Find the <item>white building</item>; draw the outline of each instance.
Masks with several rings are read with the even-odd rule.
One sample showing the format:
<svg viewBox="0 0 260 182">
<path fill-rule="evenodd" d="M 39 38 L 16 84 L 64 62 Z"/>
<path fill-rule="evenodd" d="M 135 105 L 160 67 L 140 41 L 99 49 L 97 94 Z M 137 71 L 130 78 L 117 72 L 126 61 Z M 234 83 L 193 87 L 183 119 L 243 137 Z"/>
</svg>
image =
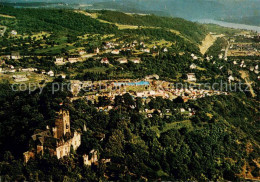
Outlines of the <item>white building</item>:
<svg viewBox="0 0 260 182">
<path fill-rule="evenodd" d="M 194 63 L 190 65 L 190 69 L 196 69 L 197 68 L 196 63 L 195 65 Z"/>
<path fill-rule="evenodd" d="M 54 72 L 51 70 L 46 74 L 52 77 L 54 76 Z"/>
<path fill-rule="evenodd" d="M 120 58 L 116 60 L 121 64 L 125 64 L 128 63 L 128 60 L 125 58 Z"/>
<path fill-rule="evenodd" d="M 79 57 L 77 56 L 70 56 L 68 59 L 69 62 L 71 63 L 75 63 L 79 61 Z"/>
<path fill-rule="evenodd" d="M 102 64 L 109 64 L 109 62 L 108 58 L 103 58 L 101 61 Z"/>
<path fill-rule="evenodd" d="M 11 33 L 13 35 L 17 35 L 19 33 L 15 30 L 12 30 Z"/>
<path fill-rule="evenodd" d="M 192 82 L 196 82 L 196 78 L 195 73 L 188 73 L 187 76 L 188 77 L 187 81 Z"/>
<path fill-rule="evenodd" d="M 20 53 L 18 52 L 12 52 L 11 57 L 14 61 L 15 60 L 21 59 Z"/>
<path fill-rule="evenodd" d="M 139 58 L 132 58 L 129 60 L 136 64 L 139 64 L 141 61 L 141 59 Z"/>
<path fill-rule="evenodd" d="M 55 61 L 55 64 L 59 66 L 60 65 L 62 65 L 66 64 L 66 63 L 63 57 L 57 57 Z"/>
<path fill-rule="evenodd" d="M 117 49 L 114 50 L 110 52 L 115 55 L 121 54 L 119 53 L 121 52 Z"/>
<path fill-rule="evenodd" d="M 231 81 L 234 81 L 234 78 L 231 74 L 228 78 L 229 83 L 231 83 Z"/>
</svg>

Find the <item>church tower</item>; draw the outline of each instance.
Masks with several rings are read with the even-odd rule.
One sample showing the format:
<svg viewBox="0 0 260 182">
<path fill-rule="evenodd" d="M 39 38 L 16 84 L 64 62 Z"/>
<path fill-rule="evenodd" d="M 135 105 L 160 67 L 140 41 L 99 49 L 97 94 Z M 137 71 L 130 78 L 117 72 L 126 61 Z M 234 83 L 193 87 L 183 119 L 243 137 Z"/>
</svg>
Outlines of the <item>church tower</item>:
<svg viewBox="0 0 260 182">
<path fill-rule="evenodd" d="M 70 133 L 70 121 L 69 112 L 61 109 L 58 113 L 57 119 L 55 121 L 55 128 L 57 129 L 57 133 L 56 137 L 59 138 L 60 138 L 66 134 L 66 133 Z"/>
</svg>

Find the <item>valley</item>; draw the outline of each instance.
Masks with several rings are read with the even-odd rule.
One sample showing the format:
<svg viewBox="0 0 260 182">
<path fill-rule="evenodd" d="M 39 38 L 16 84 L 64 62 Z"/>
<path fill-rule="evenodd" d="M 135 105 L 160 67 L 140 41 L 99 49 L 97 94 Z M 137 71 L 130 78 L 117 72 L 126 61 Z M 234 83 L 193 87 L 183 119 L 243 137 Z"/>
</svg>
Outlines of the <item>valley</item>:
<svg viewBox="0 0 260 182">
<path fill-rule="evenodd" d="M 224 27 L 214 24 L 202 24 L 178 18 L 165 17 L 147 13 L 125 13 L 118 11 L 63 8 L 16 8 L 4 5 L 0 7 L 0 102 L 0 181 L 52 181 L 191 181 L 229 181 L 260 180 L 259 167 L 259 114 L 260 80 L 259 71 L 260 49 L 259 32 Z M 62 3 L 58 6 L 68 6 Z"/>
</svg>

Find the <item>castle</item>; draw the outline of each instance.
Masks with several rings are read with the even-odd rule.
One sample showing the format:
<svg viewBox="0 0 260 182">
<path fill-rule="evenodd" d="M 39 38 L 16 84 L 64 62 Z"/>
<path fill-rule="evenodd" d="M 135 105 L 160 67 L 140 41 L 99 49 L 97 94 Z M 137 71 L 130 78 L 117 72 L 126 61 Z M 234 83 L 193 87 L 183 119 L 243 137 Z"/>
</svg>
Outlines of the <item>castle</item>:
<svg viewBox="0 0 260 182">
<path fill-rule="evenodd" d="M 26 163 L 28 162 L 30 158 L 35 158 L 36 154 L 41 155 L 46 151 L 49 151 L 50 155 L 55 155 L 59 159 L 70 154 L 71 148 L 72 146 L 75 151 L 80 146 L 81 142 L 81 133 L 80 133 L 76 131 L 72 133 L 70 129 L 70 119 L 69 112 L 61 109 L 57 114 L 57 117 L 55 121 L 55 126 L 50 129 L 47 125 L 46 130 L 39 130 L 37 129 L 31 139 L 29 146 L 29 151 L 26 152 L 22 155 L 24 155 L 24 159 Z"/>
</svg>

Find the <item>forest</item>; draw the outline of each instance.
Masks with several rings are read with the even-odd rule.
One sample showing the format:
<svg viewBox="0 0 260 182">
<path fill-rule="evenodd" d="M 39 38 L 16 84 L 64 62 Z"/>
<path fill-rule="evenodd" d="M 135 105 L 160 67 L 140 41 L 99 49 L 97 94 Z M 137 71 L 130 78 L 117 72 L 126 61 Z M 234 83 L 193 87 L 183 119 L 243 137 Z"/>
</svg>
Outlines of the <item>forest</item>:
<svg viewBox="0 0 260 182">
<path fill-rule="evenodd" d="M 161 16 L 128 14 L 115 11 L 94 10 L 78 13 L 70 9 L 19 9 L 0 5 L 0 15 L 8 15 L 12 17 L 0 17 L 0 24 L 7 27 L 7 32 L 0 40 L 0 55 L 9 55 L 18 51 L 22 57 L 18 60 L 3 58 L 1 69 L 10 69 L 11 64 L 15 69 L 26 68 L 38 68 L 34 74 L 42 76 L 42 71 L 54 71 L 55 77 L 39 81 L 42 91 L 38 88 L 31 93 L 27 90 L 14 90 L 14 86 L 8 80 L 0 79 L 0 181 L 139 181 L 242 181 L 249 176 L 253 179 L 259 178 L 260 132 L 259 94 L 259 80 L 256 74 L 247 68 L 255 67 L 259 57 L 231 57 L 227 60 L 217 58 L 227 41 L 223 38 L 218 38 L 205 54 L 201 55 L 198 45 L 209 31 L 214 30 L 218 33 L 234 34 L 237 30 L 211 25 L 205 26 L 178 18 L 170 18 Z M 160 97 L 134 97 L 128 93 L 117 94 L 111 101 L 98 90 L 93 100 L 73 97 L 69 89 L 52 92 L 53 83 L 61 85 L 68 84 L 71 80 L 90 81 L 131 79 L 142 80 L 149 75 L 158 75 L 161 81 L 191 84 L 187 80 L 187 73 L 194 73 L 197 80 L 193 88 L 198 89 L 204 83 L 210 84 L 223 82 L 227 83 L 230 75 L 236 78 L 230 84 L 232 89 L 239 83 L 244 84 L 248 80 L 252 81 L 252 90 L 258 97 L 253 97 L 251 93 L 241 90 L 227 90 L 228 94 L 197 97 L 186 102 L 181 95 L 171 100 Z M 23 153 L 28 150 L 31 137 L 37 129 L 45 130 L 47 126 L 53 126 L 56 118 L 56 112 L 62 109 L 69 110 L 72 130 L 81 132 L 81 145 L 76 151 L 72 148 L 69 155 L 59 160 L 45 152 L 24 164 Z M 98 46 L 100 53 L 83 61 L 61 65 L 55 65 L 56 56 L 68 59 L 70 55 L 79 54 L 79 49 L 91 55 Z M 94 149 L 98 152 L 98 164 L 84 165 L 82 156 Z M 115 44 L 114 49 L 122 49 L 118 55 L 113 54 L 104 48 L 109 41 Z M 140 59 L 139 64 L 129 61 L 124 64 L 119 63 L 118 59 L 123 57 Z M 242 78 L 240 71 L 244 71 L 249 74 L 246 80 Z M 243 60 L 247 65 L 246 69 L 238 66 Z M 109 64 L 100 63 L 102 58 L 108 58 Z M 14 73 L 4 73 L 0 75 L 13 77 Z M 11 35 L 11 30 L 17 30 L 18 36 Z M 144 52 L 142 42 L 151 52 Z M 128 25 L 132 28 L 121 28 L 117 25 Z M 82 89 L 78 96 L 87 95 Z M 89 12 L 98 17 L 85 16 Z M 105 164 L 101 159 L 111 159 Z M 133 49 L 128 48 L 136 41 Z M 101 109 L 111 106 L 111 110 Z M 67 79 L 62 79 L 61 74 L 65 75 Z M 196 54 L 197 60 L 190 55 Z M 152 85 L 155 80 L 148 80 Z M 100 135 L 105 136 L 101 141 Z M 212 55 L 212 59 L 205 58 Z"/>
<path fill-rule="evenodd" d="M 116 32 L 118 28 L 114 25 L 102 23 L 96 20 L 84 15 L 73 12 L 73 10 L 51 9 L 19 9 L 7 6 L 0 7 L 0 13 L 16 17 L 15 19 L 8 20 L 14 22 L 9 28 L 17 31 L 21 33 L 29 33 L 45 31 L 51 32 L 55 32 L 61 34 L 67 33 L 77 35 L 81 35 L 87 33 L 97 33 L 102 34 Z M 2 21 L 3 25 L 5 25 L 4 22 L 6 21 Z"/>
<path fill-rule="evenodd" d="M 107 21 L 117 23 L 129 25 L 134 25 L 152 27 L 157 27 L 168 29 L 173 29 L 178 31 L 183 35 L 189 39 L 196 43 L 200 43 L 204 38 L 207 32 L 205 27 L 196 23 L 191 22 L 180 18 L 175 18 L 163 17 L 152 15 L 130 15 L 120 12 L 103 10 L 105 11 L 98 12 L 100 13 L 99 18 Z"/>
<path fill-rule="evenodd" d="M 254 161 L 259 155 L 259 121 L 257 121 L 260 113 L 256 114 L 257 106 L 255 101 L 248 99 L 243 93 L 226 96 L 219 96 L 207 97 L 185 103 L 179 98 L 172 101 L 160 98 L 151 98 L 148 103 L 143 103 L 141 98 L 134 99 L 128 94 L 116 97 L 113 104 L 115 108 L 108 112 L 100 111 L 94 107 L 109 105 L 105 97 L 99 97 L 97 102 L 78 100 L 71 102 L 65 98 L 71 94 L 67 91 L 51 94 L 51 85 L 47 85 L 42 94 L 36 91 L 31 95 L 25 92 L 12 92 L 8 83 L 1 85 L 1 100 L 0 113 L 1 121 L 0 128 L 1 134 L 0 173 L 4 180 L 58 181 L 113 180 L 125 181 L 142 179 L 159 180 L 190 180 L 205 181 L 209 180 L 218 181 L 226 180 L 239 181 L 242 174 L 242 166 L 247 166 L 254 177 L 259 176 L 259 169 Z M 69 156 L 59 160 L 46 154 L 34 160 L 29 161 L 27 165 L 23 165 L 22 153 L 27 150 L 29 139 L 35 129 L 44 129 L 46 125 L 51 125 L 54 121 L 55 111 L 59 110 L 61 101 L 65 102 L 63 107 L 70 111 L 72 129 L 82 129 L 82 143 L 79 149 Z M 82 164 L 82 154 L 89 152 L 92 148 L 98 150 L 100 158 L 110 158 L 112 163 L 87 167 Z M 196 115 L 189 118 L 179 113 L 180 108 L 192 108 L 196 109 Z M 154 109 L 153 117 L 148 118 L 143 114 L 143 109 Z M 102 142 L 96 136 L 98 132 L 107 135 Z M 83 132 L 83 125 L 87 125 L 87 131 Z M 170 115 L 166 114 L 165 109 L 170 109 Z M 55 81 L 61 83 L 65 81 L 60 79 Z M 137 105 L 134 109 L 130 105 Z M 163 114 L 159 114 L 159 109 Z"/>
</svg>

